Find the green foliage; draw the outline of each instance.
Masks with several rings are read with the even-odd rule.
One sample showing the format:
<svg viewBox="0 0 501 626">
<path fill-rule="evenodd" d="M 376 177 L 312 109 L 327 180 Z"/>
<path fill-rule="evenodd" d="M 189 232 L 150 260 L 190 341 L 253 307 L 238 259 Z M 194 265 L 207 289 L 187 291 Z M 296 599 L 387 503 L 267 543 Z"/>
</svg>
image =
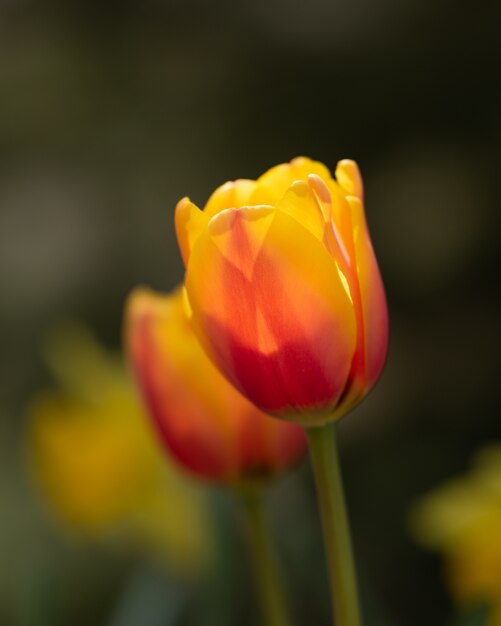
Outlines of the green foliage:
<svg viewBox="0 0 501 626">
<path fill-rule="evenodd" d="M 488 626 L 488 620 L 490 612 L 490 607 L 484 603 L 480 605 L 476 605 L 471 609 L 459 616 L 459 618 L 452 622 L 451 626 Z"/>
</svg>

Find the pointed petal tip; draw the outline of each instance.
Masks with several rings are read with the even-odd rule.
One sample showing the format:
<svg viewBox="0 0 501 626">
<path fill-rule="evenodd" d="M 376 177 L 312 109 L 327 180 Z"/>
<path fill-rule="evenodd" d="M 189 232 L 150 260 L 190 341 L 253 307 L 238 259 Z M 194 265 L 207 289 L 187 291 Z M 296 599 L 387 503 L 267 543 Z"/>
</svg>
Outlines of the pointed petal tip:
<svg viewBox="0 0 501 626">
<path fill-rule="evenodd" d="M 296 197 L 298 200 L 303 201 L 312 196 L 312 191 L 310 187 L 309 183 L 304 180 L 294 180 L 290 185 L 285 192 L 281 199 L 277 204 L 279 207 L 287 197 L 292 195 Z"/>
<path fill-rule="evenodd" d="M 184 226 L 192 219 L 194 215 L 203 215 L 203 213 L 199 207 L 194 203 L 193 203 L 188 196 L 185 196 L 177 203 L 175 211 L 175 216 L 176 226 L 179 224 Z"/>
<path fill-rule="evenodd" d="M 142 286 L 138 286 L 131 291 L 126 300 L 124 309 L 123 330 L 123 341 L 125 346 L 131 345 L 138 330 L 147 319 L 150 318 L 155 306 L 155 294 L 150 288 Z"/>
<path fill-rule="evenodd" d="M 148 287 L 140 285 L 136 287 L 130 292 L 126 298 L 125 305 L 126 318 L 128 319 L 142 314 L 149 306 L 152 290 Z"/>
<path fill-rule="evenodd" d="M 191 203 L 191 201 L 189 197 L 187 196 L 185 196 L 179 200 L 176 206 L 176 210 L 182 209 L 184 206 L 185 205 Z"/>
<path fill-rule="evenodd" d="M 339 169 L 348 174 L 351 173 L 360 175 L 360 171 L 358 165 L 356 161 L 352 159 L 341 159 L 336 166 L 336 173 L 338 169 Z"/>
<path fill-rule="evenodd" d="M 147 286 L 137 286 L 131 291 L 126 300 L 125 307 L 125 319 L 126 325 L 136 322 L 151 316 L 155 316 L 159 317 L 165 314 L 167 309 L 179 303 L 180 307 L 183 297 L 183 288 L 179 286 L 167 295 L 156 291 Z"/>
<path fill-rule="evenodd" d="M 361 174 L 358 165 L 354 160 L 348 159 L 344 159 L 338 162 L 335 172 L 335 176 L 338 183 L 347 194 L 355 196 L 362 199 L 363 197 L 363 183 Z"/>
<path fill-rule="evenodd" d="M 309 191 L 309 187 L 308 183 L 303 180 L 296 180 L 290 185 L 289 189 L 294 191 L 295 192 L 299 195 L 303 196 L 308 195 Z"/>
<path fill-rule="evenodd" d="M 242 178 L 226 182 L 215 190 L 208 199 L 203 211 L 207 218 L 211 218 L 223 210 L 233 208 L 239 208 L 248 204 L 250 197 L 255 189 L 256 185 L 256 181 Z"/>
<path fill-rule="evenodd" d="M 319 198 L 323 203 L 330 204 L 331 202 L 331 196 L 328 188 L 326 184 L 322 178 L 316 174 L 309 174 L 308 177 L 308 181 L 312 190 L 317 194 Z"/>
<path fill-rule="evenodd" d="M 301 166 L 306 162 L 312 160 L 307 157 L 303 156 L 298 156 L 290 160 L 290 165 L 295 166 Z"/>
<path fill-rule="evenodd" d="M 222 234 L 228 230 L 230 230 L 233 225 L 238 214 L 238 211 L 234 209 L 224 209 L 215 215 L 211 218 L 208 224 L 207 230 L 210 235 L 215 236 Z"/>
<path fill-rule="evenodd" d="M 175 212 L 175 228 L 179 246 L 184 263 L 187 265 L 191 251 L 196 240 L 202 231 L 206 227 L 208 220 L 208 216 L 196 205 L 188 197 L 184 197 L 178 202 Z"/>
<path fill-rule="evenodd" d="M 345 158 L 340 160 L 337 165 L 339 167 L 348 168 L 353 167 L 353 166 L 358 168 L 356 161 L 352 159 Z"/>
<path fill-rule="evenodd" d="M 300 155 L 290 160 L 292 161 L 290 161 L 287 165 L 289 165 L 295 167 L 302 167 L 310 164 L 317 163 L 319 162 L 315 160 L 310 157 L 304 155 Z"/>
</svg>

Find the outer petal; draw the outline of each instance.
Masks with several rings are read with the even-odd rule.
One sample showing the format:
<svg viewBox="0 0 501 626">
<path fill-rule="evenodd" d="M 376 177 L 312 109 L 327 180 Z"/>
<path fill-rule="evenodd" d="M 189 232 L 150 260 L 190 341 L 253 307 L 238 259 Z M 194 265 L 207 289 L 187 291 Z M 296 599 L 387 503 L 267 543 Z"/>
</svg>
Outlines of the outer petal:
<svg viewBox="0 0 501 626">
<path fill-rule="evenodd" d="M 194 243 L 200 234 L 207 226 L 209 219 L 199 208 L 186 197 L 177 203 L 175 214 L 175 226 L 178 242 L 185 265 L 187 265 L 190 253 Z"/>
<path fill-rule="evenodd" d="M 365 336 L 364 321 L 359 281 L 356 265 L 356 258 L 350 205 L 335 182 L 331 180 L 329 186 L 319 177 L 315 175 L 309 175 L 309 184 L 319 209 L 325 221 L 324 225 L 322 241 L 340 269 L 340 275 L 349 293 L 356 325 L 356 342 L 347 383 L 342 396 L 333 417 L 337 419 L 356 403 L 365 391 L 366 383 L 365 344 Z"/>
<path fill-rule="evenodd" d="M 325 205 L 331 206 L 332 233 L 327 228 L 325 242 L 327 247 L 331 250 L 336 247 L 331 242 L 335 240 L 342 246 L 343 253 L 335 255 L 349 285 L 357 327 L 357 343 L 347 386 L 345 392 L 335 415 L 339 417 L 358 403 L 370 389 L 379 375 L 385 361 L 388 337 L 388 325 L 386 300 L 379 271 L 370 240 L 362 205 L 363 189 L 361 176 L 355 161 L 344 160 L 339 163 L 336 170 L 338 182 L 330 181 L 327 189 L 322 181 L 311 181 L 325 212 L 329 212 Z M 356 196 L 344 195 L 348 191 L 358 194 Z"/>
<path fill-rule="evenodd" d="M 359 282 L 364 323 L 365 341 L 366 383 L 368 392 L 379 376 L 386 358 L 388 343 L 388 314 L 386 297 L 382 280 L 373 249 L 364 213 L 362 202 L 358 198 L 348 197 L 347 199 L 351 206 L 354 229 L 354 239 L 357 273 Z"/>
<path fill-rule="evenodd" d="M 184 316 L 181 291 L 170 297 L 162 297 L 145 290 L 137 290 L 130 296 L 127 319 L 128 350 L 144 396 L 160 433 L 168 447 L 181 464 L 192 471 L 207 478 L 227 480 L 255 472 L 272 472 L 294 462 L 305 448 L 304 433 L 294 425 L 281 423 L 263 414 L 237 392 L 222 376 L 204 354 Z M 276 437 L 290 441 L 281 454 L 274 454 L 273 442 Z"/>
<path fill-rule="evenodd" d="M 207 352 L 226 376 L 253 402 L 267 411 L 281 414 L 334 406 L 346 383 L 355 346 L 355 324 L 351 302 L 340 277 L 336 263 L 319 241 L 288 214 L 264 206 L 223 212 L 212 219 L 207 230 L 197 240 L 188 268 L 186 286 L 192 309 L 194 327 Z"/>
</svg>

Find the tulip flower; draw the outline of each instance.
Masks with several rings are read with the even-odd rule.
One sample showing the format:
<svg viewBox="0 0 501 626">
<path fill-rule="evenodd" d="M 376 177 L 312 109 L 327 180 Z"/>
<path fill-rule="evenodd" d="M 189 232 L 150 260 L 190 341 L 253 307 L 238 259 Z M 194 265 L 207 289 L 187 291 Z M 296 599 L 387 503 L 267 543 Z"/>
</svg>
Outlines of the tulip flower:
<svg viewBox="0 0 501 626">
<path fill-rule="evenodd" d="M 334 438 L 334 423 L 360 402 L 378 379 L 386 357 L 388 338 L 388 318 L 385 294 L 364 215 L 362 180 L 356 162 L 345 160 L 338 163 L 334 179 L 324 165 L 306 158 L 299 158 L 273 168 L 256 180 L 231 181 L 216 189 L 202 211 L 186 197 L 176 207 L 176 232 L 186 269 L 185 288 L 192 327 L 207 355 L 230 382 L 258 407 L 277 416 L 301 423 L 306 427 L 320 503 L 330 569 L 336 626 L 359 626 L 360 620 L 351 543 Z"/>
<path fill-rule="evenodd" d="M 346 159 L 337 164 L 335 181 L 324 164 L 297 157 L 290 163 L 276 166 L 256 180 L 238 180 L 224 184 L 215 191 L 202 211 L 187 198 L 180 200 L 176 210 L 176 230 L 186 269 L 186 290 L 193 328 L 207 354 L 225 376 L 252 402 L 267 412 L 311 426 L 338 419 L 357 404 L 373 386 L 381 371 L 386 357 L 388 337 L 388 317 L 384 290 L 364 216 L 362 183 L 357 164 Z"/>
<path fill-rule="evenodd" d="M 162 440 L 175 459 L 188 470 L 207 479 L 229 483 L 250 477 L 271 475 L 294 464 L 304 453 L 306 443 L 304 433 L 300 427 L 273 419 L 260 411 L 227 382 L 205 355 L 192 331 L 184 312 L 182 291 L 178 290 L 170 296 L 163 296 L 139 287 L 130 295 L 126 316 L 126 341 L 127 349 L 139 387 Z"/>
</svg>

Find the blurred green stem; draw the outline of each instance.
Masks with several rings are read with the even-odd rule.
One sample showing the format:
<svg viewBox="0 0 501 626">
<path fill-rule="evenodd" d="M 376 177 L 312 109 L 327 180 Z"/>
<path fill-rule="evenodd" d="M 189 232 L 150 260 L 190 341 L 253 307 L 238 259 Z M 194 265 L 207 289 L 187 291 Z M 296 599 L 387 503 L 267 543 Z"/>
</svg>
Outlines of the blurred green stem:
<svg viewBox="0 0 501 626">
<path fill-rule="evenodd" d="M 308 441 L 315 479 L 324 535 L 325 546 L 330 575 L 331 595 L 336 626 L 361 626 L 354 561 L 338 456 L 335 435 L 335 424 L 330 424 L 320 427 L 307 429 Z"/>
<path fill-rule="evenodd" d="M 254 562 L 256 587 L 259 594 L 264 618 L 263 624 L 267 626 L 290 626 L 281 575 L 273 544 L 265 518 L 263 508 L 263 494 L 261 488 L 257 487 L 238 491 L 246 517 L 251 556 Z"/>
</svg>

